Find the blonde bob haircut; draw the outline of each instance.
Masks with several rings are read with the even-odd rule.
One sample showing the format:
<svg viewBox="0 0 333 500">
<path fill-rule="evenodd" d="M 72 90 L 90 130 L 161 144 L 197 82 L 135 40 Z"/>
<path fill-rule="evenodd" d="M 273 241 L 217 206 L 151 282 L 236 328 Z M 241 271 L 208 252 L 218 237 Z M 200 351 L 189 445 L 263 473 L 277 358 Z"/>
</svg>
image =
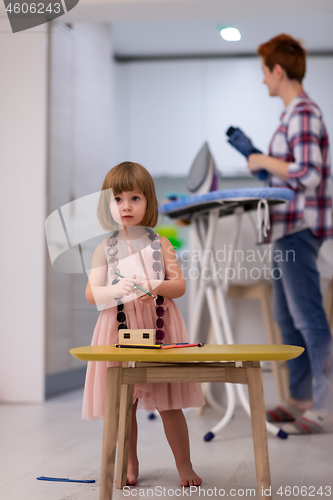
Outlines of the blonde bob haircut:
<svg viewBox="0 0 333 500">
<path fill-rule="evenodd" d="M 147 205 L 146 212 L 143 219 L 140 224 L 141 226 L 156 227 L 159 213 L 157 199 L 153 180 L 149 172 L 141 164 L 126 161 L 119 164 L 114 167 L 109 171 L 104 180 L 97 210 L 98 220 L 105 231 L 114 231 L 117 224 L 113 219 L 110 212 L 111 191 L 115 197 L 125 191 L 132 191 L 137 190 L 141 191 L 147 200 Z"/>
</svg>

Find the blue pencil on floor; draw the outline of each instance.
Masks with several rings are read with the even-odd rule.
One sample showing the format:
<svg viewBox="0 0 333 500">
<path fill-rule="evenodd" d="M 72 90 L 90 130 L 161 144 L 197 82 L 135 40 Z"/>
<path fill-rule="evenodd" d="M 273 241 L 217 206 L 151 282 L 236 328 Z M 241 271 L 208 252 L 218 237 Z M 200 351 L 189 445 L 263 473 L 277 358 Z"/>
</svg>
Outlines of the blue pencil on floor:
<svg viewBox="0 0 333 500">
<path fill-rule="evenodd" d="M 35 479 L 40 480 L 46 481 L 61 482 L 65 482 L 82 483 L 95 483 L 95 480 L 74 480 L 67 478 L 55 478 L 42 476 Z"/>
</svg>

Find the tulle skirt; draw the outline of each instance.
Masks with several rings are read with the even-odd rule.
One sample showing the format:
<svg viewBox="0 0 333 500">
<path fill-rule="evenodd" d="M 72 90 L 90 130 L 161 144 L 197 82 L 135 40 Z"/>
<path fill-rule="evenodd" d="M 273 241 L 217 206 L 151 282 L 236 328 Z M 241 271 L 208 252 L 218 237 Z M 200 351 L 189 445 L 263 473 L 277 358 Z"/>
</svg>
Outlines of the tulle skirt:
<svg viewBox="0 0 333 500">
<path fill-rule="evenodd" d="M 200 384 L 196 383 L 150 383 L 148 384 L 135 384 L 133 402 L 138 401 L 138 408 L 144 408 L 148 410 L 156 409 L 160 411 L 204 406 L 205 402 Z M 87 369 L 83 401 L 82 419 L 99 419 L 104 417 L 104 411 L 107 368 L 111 366 L 121 366 L 120 362 L 97 362 L 89 361 Z M 126 323 L 129 328 L 137 329 L 148 328 L 156 328 L 156 306 L 155 301 L 144 305 L 138 298 L 123 305 L 126 316 Z M 165 310 L 164 319 L 165 343 L 189 342 L 188 333 L 183 319 L 173 299 L 165 299 L 163 306 Z M 111 345 L 118 342 L 118 322 L 116 318 L 117 313 L 115 307 L 106 309 L 101 312 L 93 334 L 92 345 Z"/>
</svg>

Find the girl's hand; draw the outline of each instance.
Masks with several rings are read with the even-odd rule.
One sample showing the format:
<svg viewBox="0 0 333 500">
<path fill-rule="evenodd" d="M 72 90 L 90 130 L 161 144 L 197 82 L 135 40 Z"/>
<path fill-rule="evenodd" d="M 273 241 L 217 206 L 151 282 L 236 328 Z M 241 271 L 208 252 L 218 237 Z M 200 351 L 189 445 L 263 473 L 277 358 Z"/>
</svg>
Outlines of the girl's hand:
<svg viewBox="0 0 333 500">
<path fill-rule="evenodd" d="M 139 297 L 139 300 L 145 304 L 148 304 L 152 302 L 155 298 L 152 294 L 152 296 L 150 296 L 144 293 L 143 296 Z"/>
<path fill-rule="evenodd" d="M 112 286 L 112 290 L 114 293 L 114 297 L 118 297 L 127 296 L 131 294 L 135 289 L 133 284 L 139 284 L 139 281 L 137 280 L 135 276 L 131 277 L 133 278 L 128 277 L 120 278 L 118 283 L 114 285 L 110 285 Z"/>
<path fill-rule="evenodd" d="M 147 304 L 153 301 L 155 297 L 154 290 L 161 282 L 162 281 L 156 280 L 152 280 L 148 281 L 143 281 L 138 283 L 141 287 L 153 294 L 152 296 L 148 295 L 144 292 L 137 288 L 135 288 L 135 292 L 138 297 L 143 303 Z"/>
</svg>

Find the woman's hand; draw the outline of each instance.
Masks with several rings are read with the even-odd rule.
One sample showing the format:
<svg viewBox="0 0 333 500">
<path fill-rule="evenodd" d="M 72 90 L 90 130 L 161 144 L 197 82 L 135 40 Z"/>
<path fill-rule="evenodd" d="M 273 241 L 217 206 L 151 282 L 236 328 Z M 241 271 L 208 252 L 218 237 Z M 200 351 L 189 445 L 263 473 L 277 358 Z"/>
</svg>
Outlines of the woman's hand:
<svg viewBox="0 0 333 500">
<path fill-rule="evenodd" d="M 251 154 L 248 158 L 248 168 L 253 174 L 261 169 L 264 169 L 287 183 L 289 179 L 289 163 L 272 157 L 268 155 L 258 154 Z"/>
<path fill-rule="evenodd" d="M 259 169 L 265 168 L 265 163 L 266 155 L 260 154 L 250 154 L 248 158 L 248 167 L 251 172 L 261 170 Z"/>
</svg>

